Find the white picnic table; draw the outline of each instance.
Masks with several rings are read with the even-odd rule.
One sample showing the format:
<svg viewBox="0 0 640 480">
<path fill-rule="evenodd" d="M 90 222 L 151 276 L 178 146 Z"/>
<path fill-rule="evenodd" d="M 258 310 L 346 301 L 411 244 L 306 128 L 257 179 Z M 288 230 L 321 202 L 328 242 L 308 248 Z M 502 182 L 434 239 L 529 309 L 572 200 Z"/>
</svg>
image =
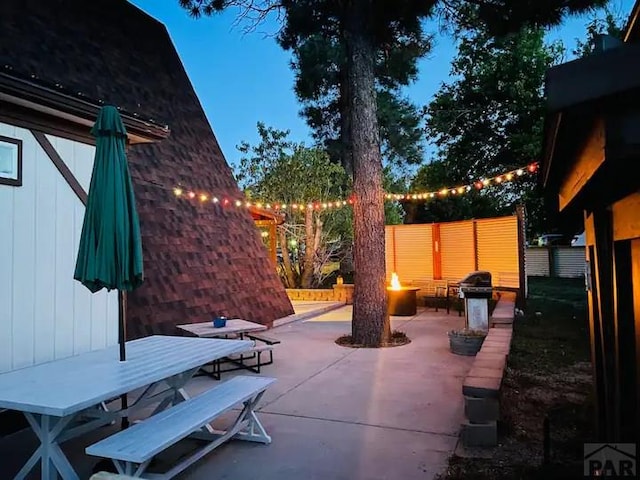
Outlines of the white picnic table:
<svg viewBox="0 0 640 480">
<path fill-rule="evenodd" d="M 60 448 L 60 443 L 110 423 L 119 416 L 127 415 L 133 410 L 149 404 L 159 402 L 153 414 L 189 398 L 183 387 L 201 366 L 223 357 L 244 351 L 253 345 L 252 341 L 196 338 L 168 336 L 153 336 L 127 342 L 127 360 L 120 363 L 118 346 L 90 352 L 21 369 L 0 375 L 0 408 L 22 411 L 40 441 L 40 446 L 14 478 L 21 480 L 41 461 L 41 479 L 57 478 L 57 473 L 65 480 L 78 480 L 79 477 Z M 110 412 L 103 408 L 102 403 L 143 387 L 147 387 L 126 411 Z"/>
<path fill-rule="evenodd" d="M 265 325 L 241 319 L 227 319 L 225 327 L 214 327 L 212 322 L 205 322 L 179 325 L 176 327 L 199 337 L 208 338 L 221 337 L 236 334 L 243 338 L 244 334 L 254 332 L 263 331 L 267 329 Z"/>
</svg>

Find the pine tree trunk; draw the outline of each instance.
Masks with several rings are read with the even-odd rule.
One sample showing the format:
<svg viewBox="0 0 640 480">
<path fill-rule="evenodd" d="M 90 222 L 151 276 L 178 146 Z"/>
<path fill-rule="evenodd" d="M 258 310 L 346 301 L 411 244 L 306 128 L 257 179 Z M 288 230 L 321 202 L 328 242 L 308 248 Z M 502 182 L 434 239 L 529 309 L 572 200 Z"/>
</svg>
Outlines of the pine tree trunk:
<svg viewBox="0 0 640 480">
<path fill-rule="evenodd" d="M 377 103 L 375 87 L 375 48 L 369 32 L 370 14 L 373 9 L 370 0 L 350 0 L 346 6 L 345 42 L 347 49 L 350 102 L 352 154 L 354 171 L 354 253 L 355 279 L 352 330 L 354 342 L 371 347 L 379 346 L 390 339 L 390 323 L 387 311 L 387 301 L 385 279 L 385 245 L 383 189 L 382 184 L 382 165 L 377 117 Z"/>
</svg>

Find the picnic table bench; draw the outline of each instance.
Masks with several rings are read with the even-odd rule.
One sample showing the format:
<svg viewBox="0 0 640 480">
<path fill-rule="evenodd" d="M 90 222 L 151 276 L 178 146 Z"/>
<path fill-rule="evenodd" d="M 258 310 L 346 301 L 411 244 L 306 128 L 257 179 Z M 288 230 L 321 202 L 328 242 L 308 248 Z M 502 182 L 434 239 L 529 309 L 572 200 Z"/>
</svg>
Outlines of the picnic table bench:
<svg viewBox="0 0 640 480">
<path fill-rule="evenodd" d="M 118 347 L 115 346 L 0 374 L 0 407 L 23 412 L 41 444 L 14 478 L 23 480 L 37 464 L 41 462 L 41 479 L 49 480 L 58 474 L 65 480 L 79 480 L 78 475 L 60 447 L 61 443 L 111 423 L 117 418 L 149 405 L 156 404 L 152 416 L 189 398 L 184 386 L 203 365 L 232 354 L 244 351 L 253 345 L 250 341 L 191 338 L 166 336 L 153 336 L 127 342 L 127 361 L 118 362 Z M 104 402 L 142 388 L 127 410 L 109 411 L 103 408 Z"/>
<path fill-rule="evenodd" d="M 215 328 L 212 322 L 206 322 L 178 325 L 177 328 L 192 335 L 204 338 L 236 338 L 253 340 L 254 344 L 243 352 L 231 355 L 217 360 L 211 364 L 211 371 L 202 370 L 208 375 L 219 381 L 222 373 L 243 369 L 257 373 L 261 373 L 261 367 L 272 364 L 274 346 L 281 343 L 278 339 L 258 333 L 268 329 L 265 325 L 241 319 L 228 319 L 224 327 Z M 232 362 L 233 367 L 223 369 L 222 364 Z M 265 352 L 269 354 L 269 359 L 264 362 L 262 356 Z"/>
<path fill-rule="evenodd" d="M 203 393 L 176 405 L 88 447 L 86 453 L 95 456 L 112 459 L 119 473 L 139 478 L 143 475 L 153 457 L 174 444 L 190 436 L 206 440 L 206 444 L 166 472 L 151 478 L 171 479 L 196 461 L 226 441 L 232 438 L 269 444 L 271 440 L 256 415 L 255 408 L 267 387 L 276 381 L 272 378 L 262 377 L 237 376 Z M 212 421 L 235 406 L 242 403 L 244 407 L 237 416 L 235 422 L 225 431 L 214 430 L 210 425 Z"/>
</svg>

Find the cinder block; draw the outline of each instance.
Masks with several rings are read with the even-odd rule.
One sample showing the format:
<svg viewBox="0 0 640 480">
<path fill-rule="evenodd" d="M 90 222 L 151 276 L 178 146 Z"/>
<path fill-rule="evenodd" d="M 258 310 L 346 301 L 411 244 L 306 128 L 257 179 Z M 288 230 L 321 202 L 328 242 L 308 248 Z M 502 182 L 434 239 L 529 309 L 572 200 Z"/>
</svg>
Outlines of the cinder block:
<svg viewBox="0 0 640 480">
<path fill-rule="evenodd" d="M 509 334 L 503 330 L 490 329 L 488 335 L 490 336 L 492 335 L 501 336 Z"/>
<path fill-rule="evenodd" d="M 482 346 L 484 347 L 480 350 L 486 353 L 490 353 L 508 355 L 509 351 L 509 348 L 505 346 L 499 347 L 488 346 L 486 347 Z"/>
<path fill-rule="evenodd" d="M 485 423 L 499 420 L 499 403 L 498 399 L 492 398 L 481 398 L 466 396 L 464 397 L 465 415 L 470 423 Z"/>
<path fill-rule="evenodd" d="M 510 345 L 508 342 L 498 343 L 497 343 L 493 342 L 495 343 L 491 343 L 484 345 L 483 344 L 484 350 L 484 351 L 489 353 L 493 352 L 504 353 L 505 355 L 509 353 L 510 349 Z"/>
<path fill-rule="evenodd" d="M 499 356 L 495 356 L 494 358 L 476 358 L 472 364 L 472 368 L 485 368 L 503 371 L 505 367 L 506 363 L 506 359 L 504 355 Z"/>
<path fill-rule="evenodd" d="M 476 360 L 506 360 L 506 354 L 502 353 L 499 353 L 484 351 L 481 349 L 476 356 Z"/>
<path fill-rule="evenodd" d="M 482 398 L 498 398 L 498 396 L 501 384 L 501 378 L 482 377 L 473 377 L 468 375 L 465 379 L 463 384 L 462 391 L 463 395 Z"/>
<path fill-rule="evenodd" d="M 487 447 L 496 446 L 498 441 L 497 434 L 497 422 L 495 421 L 484 423 L 473 423 L 466 421 L 461 426 L 462 430 L 461 437 L 463 444 L 468 447 Z"/>
<path fill-rule="evenodd" d="M 500 348 L 503 347 L 508 347 L 510 342 L 509 342 L 507 338 L 501 339 L 495 337 L 491 339 L 485 339 L 484 343 L 483 341 L 483 346 L 490 347 Z"/>
<path fill-rule="evenodd" d="M 503 375 L 503 369 L 487 368 L 476 366 L 475 361 L 468 375 L 468 376 L 475 377 L 494 378 L 498 378 L 502 379 Z"/>
<path fill-rule="evenodd" d="M 505 342 L 510 343 L 512 339 L 512 335 L 510 330 L 504 330 L 496 328 L 490 328 L 491 333 L 485 338 L 491 342 Z M 497 331 L 498 332 L 505 332 L 503 333 L 492 333 Z"/>
<path fill-rule="evenodd" d="M 508 315 L 504 314 L 506 315 L 493 315 L 490 320 L 490 323 L 497 324 L 512 324 L 514 319 L 514 315 Z"/>
</svg>

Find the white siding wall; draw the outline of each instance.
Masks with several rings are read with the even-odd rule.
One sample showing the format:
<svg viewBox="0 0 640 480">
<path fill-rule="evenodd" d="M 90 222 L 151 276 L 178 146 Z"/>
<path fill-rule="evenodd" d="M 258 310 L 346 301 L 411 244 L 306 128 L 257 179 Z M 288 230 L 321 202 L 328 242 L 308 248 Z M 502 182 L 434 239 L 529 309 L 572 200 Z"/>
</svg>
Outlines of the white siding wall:
<svg viewBox="0 0 640 480">
<path fill-rule="evenodd" d="M 0 123 L 0 134 L 23 140 L 23 185 L 19 187 L 0 185 L 0 372 L 7 371 L 100 348 L 117 343 L 117 297 L 115 292 L 91 294 L 85 287 L 73 279 L 73 274 L 84 211 L 83 205 L 28 130 Z M 88 190 L 92 169 L 94 147 L 48 135 L 50 141 L 84 188 Z"/>
<path fill-rule="evenodd" d="M 579 246 L 574 247 L 568 246 L 559 246 L 555 247 L 530 247 L 526 249 L 526 272 L 527 276 L 549 276 L 565 278 L 575 278 L 584 276 L 586 264 L 585 247 Z M 549 257 L 551 248 L 554 265 L 552 270 Z"/>
<path fill-rule="evenodd" d="M 585 247 L 568 247 L 559 247 L 554 251 L 555 259 L 555 272 L 556 276 L 564 278 L 576 278 L 583 277 L 585 273 L 586 264 Z"/>
<path fill-rule="evenodd" d="M 541 247 L 527 247 L 525 253 L 525 260 L 526 276 L 550 276 L 549 252 L 547 248 Z"/>
</svg>

